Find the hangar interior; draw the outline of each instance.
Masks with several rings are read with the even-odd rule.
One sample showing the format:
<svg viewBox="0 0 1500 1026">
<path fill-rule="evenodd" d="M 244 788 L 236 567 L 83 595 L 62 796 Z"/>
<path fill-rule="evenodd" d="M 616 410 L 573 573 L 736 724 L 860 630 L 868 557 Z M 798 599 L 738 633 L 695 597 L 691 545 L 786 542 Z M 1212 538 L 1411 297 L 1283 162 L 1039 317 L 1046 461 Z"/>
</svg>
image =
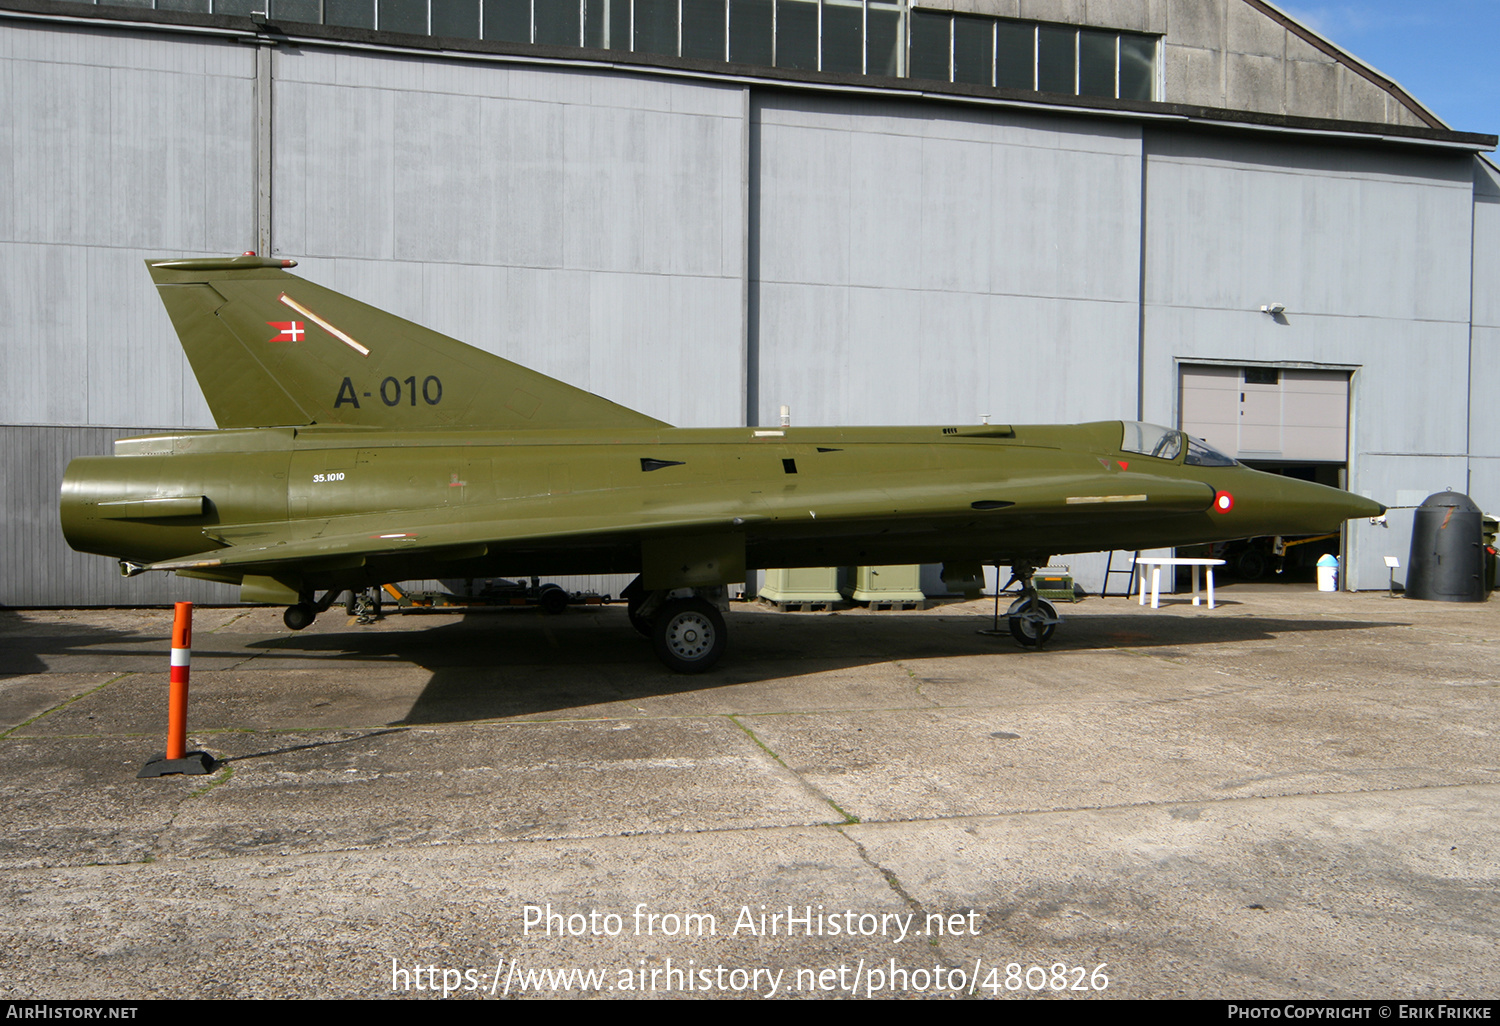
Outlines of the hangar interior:
<svg viewBox="0 0 1500 1026">
<path fill-rule="evenodd" d="M 10 330 L 0 345 L 0 451 L 9 500 L 0 604 L 26 606 L 235 601 L 234 588 L 155 575 L 124 581 L 109 560 L 70 552 L 57 527 L 57 483 L 72 456 L 107 453 L 112 439 L 155 429 L 214 425 L 141 261 L 253 251 L 297 259 L 300 275 L 678 426 L 772 424 L 785 404 L 795 424 L 1037 423 L 1130 418 L 1181 426 L 1255 465 L 1308 469 L 1393 507 L 1385 525 L 1351 524 L 1345 543 L 1349 587 L 1385 588 L 1384 556 L 1406 554 L 1414 505 L 1450 486 L 1500 510 L 1500 289 L 1500 174 L 1485 157 L 1496 137 L 1452 129 L 1386 77 L 1262 0 L 574 0 L 168 0 L 107 4 L 0 0 L 0 315 Z M 1083 586 L 1098 590 L 1105 556 L 1064 557 Z M 571 579 L 569 585 L 618 591 L 613 581 Z"/>
</svg>

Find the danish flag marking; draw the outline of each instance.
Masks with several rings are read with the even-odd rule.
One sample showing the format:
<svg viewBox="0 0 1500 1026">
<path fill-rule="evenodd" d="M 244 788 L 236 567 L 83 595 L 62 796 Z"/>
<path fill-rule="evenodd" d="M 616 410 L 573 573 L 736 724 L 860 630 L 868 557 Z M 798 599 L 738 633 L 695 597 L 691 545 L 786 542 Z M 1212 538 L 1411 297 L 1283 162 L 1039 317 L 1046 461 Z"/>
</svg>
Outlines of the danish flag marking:
<svg viewBox="0 0 1500 1026">
<path fill-rule="evenodd" d="M 287 322 L 266 322 L 268 326 L 277 329 L 278 335 L 268 340 L 270 342 L 299 342 L 306 331 L 304 322 L 294 320 Z"/>
</svg>

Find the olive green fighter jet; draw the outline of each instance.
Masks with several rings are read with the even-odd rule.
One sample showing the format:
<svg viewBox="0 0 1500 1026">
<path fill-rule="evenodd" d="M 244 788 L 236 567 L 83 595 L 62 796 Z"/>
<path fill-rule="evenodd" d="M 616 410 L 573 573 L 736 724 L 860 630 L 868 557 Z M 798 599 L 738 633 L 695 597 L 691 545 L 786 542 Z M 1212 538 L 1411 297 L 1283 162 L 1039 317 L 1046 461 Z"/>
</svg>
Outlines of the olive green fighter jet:
<svg viewBox="0 0 1500 1026">
<path fill-rule="evenodd" d="M 637 573 L 625 592 L 631 620 L 675 671 L 696 672 L 712 667 L 725 648 L 724 587 L 756 568 L 941 563 L 976 574 L 981 564 L 1008 565 L 1023 588 L 1009 612 L 1011 630 L 1025 645 L 1045 642 L 1059 620 L 1030 584 L 1034 570 L 1061 553 L 1148 549 L 1256 536 L 1331 532 L 1348 518 L 1380 515 L 1382 505 L 1344 491 L 1253 471 L 1174 429 L 1121 421 L 1059 426 L 981 425 L 839 428 L 677 428 L 287 273 L 294 261 L 249 256 L 147 262 L 219 429 L 121 439 L 113 456 L 78 458 L 67 469 L 61 489 L 61 526 L 73 549 L 115 557 L 127 577 L 153 570 L 239 585 L 243 600 L 285 604 L 287 626 L 302 629 L 344 592 L 412 578 Z"/>
</svg>

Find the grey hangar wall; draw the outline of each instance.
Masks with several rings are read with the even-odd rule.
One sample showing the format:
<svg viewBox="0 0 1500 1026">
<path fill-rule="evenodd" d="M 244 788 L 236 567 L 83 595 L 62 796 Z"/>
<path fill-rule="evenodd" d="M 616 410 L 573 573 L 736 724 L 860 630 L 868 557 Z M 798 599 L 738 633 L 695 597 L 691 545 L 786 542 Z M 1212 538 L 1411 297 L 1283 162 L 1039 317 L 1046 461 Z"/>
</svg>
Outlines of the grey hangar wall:
<svg viewBox="0 0 1500 1026">
<path fill-rule="evenodd" d="M 568 62 L 292 42 L 271 47 L 231 34 L 0 19 L 0 282 L 6 523 L 0 605 L 234 601 L 236 590 L 157 575 L 122 581 L 110 560 L 71 553 L 57 529 L 56 490 L 65 461 L 140 430 L 213 424 L 141 260 L 267 250 L 299 260 L 298 274 L 678 425 L 770 423 L 787 403 L 795 424 L 1033 422 L 1134 418 L 1176 424 L 1180 364 L 1244 363 L 1346 369 L 1351 373 L 1349 487 L 1391 504 L 1453 486 L 1500 510 L 1500 423 L 1492 403 L 1500 377 L 1500 229 L 1500 180 L 1471 146 L 1350 132 L 1221 126 L 1110 111 L 1084 111 Z M 1397 509 L 1386 527 L 1355 524 L 1350 539 L 1352 585 L 1384 587 L 1383 554 L 1405 554 L 1411 515 Z M 1071 558 L 1083 583 L 1097 587 L 1103 556 Z M 1259 310 L 1274 300 L 1288 309 L 1277 321 Z"/>
</svg>

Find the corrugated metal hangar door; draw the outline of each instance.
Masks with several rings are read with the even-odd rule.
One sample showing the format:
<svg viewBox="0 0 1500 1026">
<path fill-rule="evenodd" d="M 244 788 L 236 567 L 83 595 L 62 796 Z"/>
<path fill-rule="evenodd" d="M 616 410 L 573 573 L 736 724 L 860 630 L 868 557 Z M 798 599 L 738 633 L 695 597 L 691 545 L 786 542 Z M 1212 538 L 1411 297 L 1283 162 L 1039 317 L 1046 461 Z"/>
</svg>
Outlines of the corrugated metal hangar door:
<svg viewBox="0 0 1500 1026">
<path fill-rule="evenodd" d="M 1336 487 L 1345 487 L 1347 475 L 1350 372 L 1342 370 L 1208 365 L 1181 365 L 1179 406 L 1181 429 L 1255 468 Z M 1249 580 L 1267 576 L 1280 580 L 1301 581 L 1311 576 L 1317 558 L 1325 553 L 1341 554 L 1340 537 L 1292 541 L 1280 550 L 1273 539 L 1256 539 L 1214 547 L 1214 555 L 1227 559 L 1230 573 Z"/>
</svg>

